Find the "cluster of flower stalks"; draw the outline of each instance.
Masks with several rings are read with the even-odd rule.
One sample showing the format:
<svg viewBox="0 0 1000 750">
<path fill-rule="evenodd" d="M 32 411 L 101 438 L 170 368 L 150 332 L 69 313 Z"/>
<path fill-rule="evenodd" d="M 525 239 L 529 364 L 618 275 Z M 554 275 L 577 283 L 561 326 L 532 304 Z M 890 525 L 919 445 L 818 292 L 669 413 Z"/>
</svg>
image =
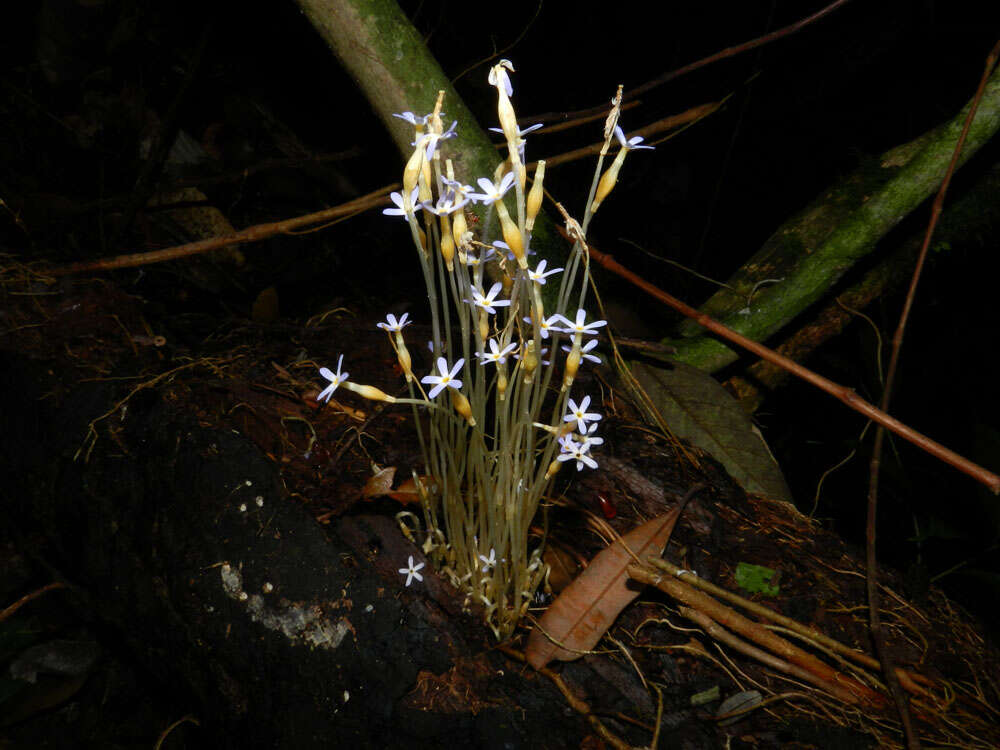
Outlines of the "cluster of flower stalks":
<svg viewBox="0 0 1000 750">
<path fill-rule="evenodd" d="M 573 393 L 573 384 L 584 361 L 598 362 L 596 334 L 606 321 L 590 319 L 584 307 L 589 284 L 589 261 L 584 240 L 588 222 L 614 185 L 627 151 L 641 147 L 641 138 L 626 140 L 617 124 L 619 92 L 606 125 L 604 142 L 582 223 L 565 216 L 576 241 L 563 267 L 549 269 L 545 260 L 532 264 L 531 233 L 542 202 L 545 163 L 539 160 L 528 189 L 524 136 L 538 126 L 518 129 L 511 101 L 510 62 L 503 59 L 489 74 L 489 83 L 497 88 L 499 121 L 509 154 L 491 177 L 477 178 L 478 189 L 459 181 L 441 143 L 454 135 L 454 125 L 444 130 L 441 93 L 433 112 L 420 118 L 409 112 L 396 115 L 415 126 L 414 150 L 404 169 L 402 191 L 391 196 L 395 206 L 383 212 L 403 219 L 408 225 L 426 286 L 431 317 L 432 341 L 406 342 L 409 313 L 377 324 L 386 331 L 409 388 L 409 398 L 395 398 L 373 387 L 349 382 L 341 354 L 336 373 L 322 367 L 320 374 L 330 382 L 318 398 L 328 400 L 339 386 L 368 399 L 413 405 L 417 434 L 427 467 L 422 477 L 413 472 L 421 496 L 422 520 L 408 511 L 399 515 L 407 535 L 422 538 L 422 549 L 438 571 L 484 609 L 487 624 L 499 639 L 509 636 L 548 575 L 541 555 L 545 533 L 531 524 L 555 474 L 564 463 L 597 469 L 592 449 L 604 441 L 595 433 L 602 415 L 589 411 L 591 396 Z M 421 377 L 412 372 L 411 346 L 429 347 L 434 365 L 431 373 Z M 470 203 L 480 205 L 484 216 L 479 231 L 472 231 L 465 212 Z M 602 174 L 602 164 L 615 136 L 620 148 L 611 166 Z M 407 585 L 422 578 L 412 559 L 403 572 Z M 545 285 L 559 292 L 543 296 Z"/>
</svg>

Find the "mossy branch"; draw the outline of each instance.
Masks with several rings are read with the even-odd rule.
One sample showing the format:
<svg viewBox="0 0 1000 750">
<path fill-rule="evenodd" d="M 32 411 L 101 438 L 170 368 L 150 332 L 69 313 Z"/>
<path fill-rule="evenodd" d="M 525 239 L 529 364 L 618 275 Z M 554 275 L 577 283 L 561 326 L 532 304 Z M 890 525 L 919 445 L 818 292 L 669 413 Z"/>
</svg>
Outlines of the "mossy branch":
<svg viewBox="0 0 1000 750">
<path fill-rule="evenodd" d="M 412 153 L 413 127 L 392 114 L 409 110 L 419 115 L 432 111 L 439 91 L 445 91 L 443 111 L 447 114 L 446 128 L 452 120 L 457 121 L 457 136 L 442 143 L 444 156 L 453 160 L 457 177 L 466 183 L 474 183 L 476 177 L 491 176 L 502 158 L 475 117 L 462 100 L 415 28 L 394 0 L 296 0 L 304 13 L 361 89 L 405 159 Z M 533 233 L 532 248 L 543 258 L 555 259 L 565 252 L 551 250 L 557 241 L 552 223 L 540 214 Z"/>
<path fill-rule="evenodd" d="M 751 340 L 762 341 L 773 335 L 814 302 L 818 301 L 852 266 L 874 250 L 878 241 L 935 191 L 943 177 L 968 112 L 968 104 L 954 119 L 913 141 L 885 153 L 875 165 L 864 166 L 776 231 L 760 250 L 728 281 L 729 288 L 714 294 L 700 310 Z M 737 360 L 737 350 L 703 334 L 703 329 L 691 320 L 680 326 L 680 338 L 664 341 L 677 348 L 675 359 L 712 372 Z M 991 76 L 970 131 L 959 163 L 964 163 L 1000 129 L 1000 69 Z M 775 283 L 753 289 L 764 279 L 781 279 Z"/>
</svg>

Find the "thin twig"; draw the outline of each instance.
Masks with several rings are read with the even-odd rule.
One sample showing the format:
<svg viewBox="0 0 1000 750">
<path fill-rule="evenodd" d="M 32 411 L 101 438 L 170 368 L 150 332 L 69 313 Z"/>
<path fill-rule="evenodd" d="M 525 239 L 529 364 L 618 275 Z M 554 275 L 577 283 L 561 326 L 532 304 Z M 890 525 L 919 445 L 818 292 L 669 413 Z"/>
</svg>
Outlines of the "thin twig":
<svg viewBox="0 0 1000 750">
<path fill-rule="evenodd" d="M 870 630 L 886 681 L 897 708 L 909 748 L 915 750 L 920 749 L 920 743 L 912 724 L 907 697 L 899 684 L 881 625 L 877 579 L 878 569 L 876 554 L 876 522 L 879 476 L 885 429 L 881 423 L 876 431 L 870 464 L 866 529 L 866 584 L 868 597 Z M 893 344 L 880 406 L 883 413 L 889 408 L 905 330 L 932 237 L 942 210 L 943 202 L 989 78 L 1000 56 L 1000 42 L 997 42 L 987 58 L 983 74 L 941 184 L 931 208 L 931 215 L 893 339 Z"/>
<path fill-rule="evenodd" d="M 857 680 L 840 672 L 812 654 L 803 650 L 764 627 L 673 576 L 669 576 L 643 565 L 630 564 L 627 568 L 629 576 L 636 580 L 656 587 L 680 603 L 697 610 L 734 633 L 766 649 L 776 656 L 796 667 L 795 675 L 800 676 L 799 669 L 809 674 L 808 680 L 814 685 L 818 685 L 842 702 L 856 706 L 881 707 L 885 702 L 884 697 Z"/>
<path fill-rule="evenodd" d="M 851 408 L 895 433 L 942 461 L 967 474 L 986 486 L 995 494 L 1000 494 L 1000 477 L 992 472 L 934 441 L 864 400 L 853 390 L 830 380 L 767 347 L 740 334 L 667 293 L 621 265 L 611 255 L 600 252 L 592 246 L 588 247 L 591 258 L 605 268 L 627 280 L 650 295 L 728 341 L 776 365 L 836 398 Z"/>
<path fill-rule="evenodd" d="M 683 577 L 684 582 L 716 597 L 733 603 L 759 617 L 775 623 L 836 653 L 871 669 L 878 669 L 880 665 L 879 661 L 865 653 L 844 644 L 811 627 L 804 625 L 769 608 L 716 585 L 688 571 L 684 571 L 666 560 L 650 556 L 647 561 L 657 567 L 678 578 Z M 934 681 L 922 675 L 897 667 L 896 672 L 902 682 L 906 684 L 908 690 L 917 695 L 928 696 L 928 691 L 918 685 L 935 686 Z"/>
<path fill-rule="evenodd" d="M 593 712 L 589 704 L 575 695 L 566 684 L 558 673 L 547 667 L 536 670 L 551 680 L 563 695 L 571 707 L 587 719 L 591 726 L 600 737 L 617 750 L 632 750 L 631 746 L 612 733 Z M 514 660 L 527 664 L 527 659 L 524 653 L 504 644 L 499 644 L 496 648 Z"/>
<path fill-rule="evenodd" d="M 59 589 L 66 588 L 65 584 L 57 581 L 48 584 L 22 597 L 18 600 L 1 611 L 0 612 L 0 623 L 4 622 L 23 606 L 33 600 L 50 591 Z"/>
<path fill-rule="evenodd" d="M 53 276 L 62 276 L 99 270 L 109 270 L 153 264 L 204 253 L 216 249 L 246 242 L 253 242 L 340 217 L 356 214 L 377 206 L 389 204 L 388 193 L 399 188 L 397 183 L 379 189 L 340 205 L 312 213 L 276 222 L 254 225 L 234 233 L 149 252 L 129 254 L 91 261 L 74 263 L 52 269 L 48 273 Z"/>
<path fill-rule="evenodd" d="M 677 78 L 706 66 L 775 41 L 798 32 L 846 4 L 850 0 L 834 0 L 836 1 L 807 17 L 787 26 L 739 45 L 726 48 L 716 53 L 664 74 L 631 90 L 624 100 L 630 101 L 655 88 Z M 519 122 L 548 122 L 589 117 L 597 113 L 607 113 L 607 104 L 601 105 L 573 112 L 553 112 L 519 118 Z"/>
</svg>

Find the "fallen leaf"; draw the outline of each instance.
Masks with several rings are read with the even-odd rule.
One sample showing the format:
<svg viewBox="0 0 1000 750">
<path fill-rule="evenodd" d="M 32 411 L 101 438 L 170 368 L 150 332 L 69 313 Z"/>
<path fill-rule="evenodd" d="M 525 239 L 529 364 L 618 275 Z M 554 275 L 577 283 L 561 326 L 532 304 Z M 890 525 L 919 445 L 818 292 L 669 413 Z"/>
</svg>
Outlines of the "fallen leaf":
<svg viewBox="0 0 1000 750">
<path fill-rule="evenodd" d="M 792 497 L 783 475 L 761 434 L 740 404 L 709 374 L 683 363 L 673 363 L 670 368 L 653 367 L 637 362 L 630 364 L 631 372 L 648 395 L 673 434 L 706 451 L 724 465 L 729 473 L 746 491 L 790 502 Z"/>
<path fill-rule="evenodd" d="M 362 497 L 367 500 L 377 497 L 387 496 L 403 504 L 419 503 L 421 498 L 417 483 L 411 478 L 406 480 L 395 489 L 391 489 L 397 467 L 386 467 L 378 472 L 367 481 L 362 489 Z M 433 495 L 437 493 L 437 485 L 432 476 L 424 475 L 417 478 L 428 494 Z"/>
<path fill-rule="evenodd" d="M 635 561 L 623 546 L 622 540 L 640 560 L 652 554 L 660 554 L 668 541 L 680 512 L 678 508 L 670 512 L 657 517 L 636 528 L 595 556 L 589 565 L 560 595 L 548 608 L 530 635 L 525 654 L 529 663 L 536 669 L 540 669 L 553 659 L 568 661 L 579 658 L 582 651 L 591 650 L 610 627 L 619 614 L 641 591 L 635 582 L 630 588 L 627 566 Z"/>
<path fill-rule="evenodd" d="M 420 492 L 417 484 L 412 477 L 398 486 L 395 490 L 388 492 L 388 496 L 403 504 L 420 503 Z M 432 476 L 426 475 L 417 477 L 424 489 L 429 495 L 435 495 L 438 490 L 437 485 Z"/>
<path fill-rule="evenodd" d="M 755 690 L 751 690 L 738 693 L 727 698 L 717 709 L 716 716 L 719 726 L 725 726 L 733 724 L 747 717 L 742 713 L 728 718 L 720 719 L 728 714 L 747 711 L 751 708 L 755 707 L 762 702 L 762 697 L 761 693 Z"/>
<path fill-rule="evenodd" d="M 362 489 L 362 497 L 367 500 L 377 497 L 383 496 L 391 492 L 392 483 L 396 472 L 396 467 L 386 467 L 378 472 L 367 481 Z"/>
<path fill-rule="evenodd" d="M 549 566 L 549 573 L 548 584 L 555 593 L 561 593 L 574 579 L 579 568 L 577 562 L 569 552 L 562 547 L 549 543 L 544 548 L 542 557 L 545 564 Z"/>
</svg>

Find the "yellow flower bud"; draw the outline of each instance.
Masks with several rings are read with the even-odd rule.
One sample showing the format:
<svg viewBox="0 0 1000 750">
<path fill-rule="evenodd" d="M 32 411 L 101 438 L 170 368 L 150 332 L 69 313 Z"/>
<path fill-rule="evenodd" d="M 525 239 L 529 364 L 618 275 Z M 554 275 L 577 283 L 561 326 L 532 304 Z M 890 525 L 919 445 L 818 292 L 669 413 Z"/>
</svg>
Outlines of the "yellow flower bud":
<svg viewBox="0 0 1000 750">
<path fill-rule="evenodd" d="M 532 380 L 534 372 L 539 363 L 538 357 L 536 353 L 536 347 L 534 339 L 528 341 L 522 357 L 522 365 L 524 369 L 524 380 L 525 384 L 530 384 Z"/>
<path fill-rule="evenodd" d="M 502 401 L 505 399 L 505 394 L 508 384 L 508 380 L 506 372 L 506 367 L 503 365 L 498 365 L 497 388 L 498 399 Z"/>
<path fill-rule="evenodd" d="M 517 260 L 520 267 L 527 270 L 528 264 L 525 255 L 523 240 L 521 233 L 517 226 L 511 218 L 503 202 L 498 200 L 494 202 L 501 225 L 502 232 L 504 240 Z"/>
<path fill-rule="evenodd" d="M 489 321 L 488 314 L 485 310 L 479 309 L 479 318 L 478 323 L 480 338 L 485 342 L 489 337 Z"/>
<path fill-rule="evenodd" d="M 440 250 L 445 261 L 446 267 L 449 272 L 453 271 L 453 260 L 455 252 L 455 244 L 451 232 L 450 222 L 447 216 L 443 216 L 440 221 L 441 227 Z"/>
<path fill-rule="evenodd" d="M 398 360 L 401 368 L 406 378 L 407 382 L 412 382 L 413 376 L 411 369 L 411 357 L 403 340 L 401 332 L 396 332 L 396 347 Z"/>
<path fill-rule="evenodd" d="M 464 211 L 460 209 L 452 215 L 452 234 L 457 244 L 462 247 L 464 243 L 464 236 L 468 230 Z"/>
<path fill-rule="evenodd" d="M 466 397 L 457 389 L 449 388 L 449 392 L 451 395 L 452 404 L 456 411 L 464 418 L 470 426 L 475 426 L 476 421 L 472 415 L 471 405 Z"/>
<path fill-rule="evenodd" d="M 557 460 L 553 460 L 550 464 L 545 475 L 545 479 L 551 479 L 558 471 L 563 464 Z"/>
<path fill-rule="evenodd" d="M 519 131 L 514 110 L 509 98 L 506 93 L 502 88 L 498 88 L 498 118 L 510 151 L 512 156 L 512 161 L 518 161 L 517 143 Z"/>
<path fill-rule="evenodd" d="M 432 175 L 430 162 L 425 158 L 422 162 L 422 178 L 420 186 L 420 201 L 431 201 L 433 198 L 431 190 L 432 180 Z M 437 156 L 437 151 L 434 155 Z"/>
<path fill-rule="evenodd" d="M 349 381 L 342 384 L 342 386 L 356 393 L 364 398 L 371 400 L 383 401 L 389 403 L 395 403 L 396 399 L 390 396 L 379 389 L 372 386 L 364 385 L 359 385 Z"/>
<path fill-rule="evenodd" d="M 410 157 L 404 169 L 402 195 L 404 203 L 406 209 L 409 198 L 417 184 L 418 178 L 425 160 L 425 147 L 422 141 L 418 140 L 416 148 Z"/>
<path fill-rule="evenodd" d="M 544 195 L 543 190 L 543 183 L 545 168 L 545 160 L 539 160 L 534 175 L 533 185 L 526 199 L 526 228 L 528 232 L 532 231 L 535 219 L 541 207 Z"/>
<path fill-rule="evenodd" d="M 619 172 L 624 161 L 627 150 L 623 148 L 618 153 L 612 165 L 605 172 L 600 179 L 591 208 L 592 212 L 596 212 L 599 206 L 615 186 L 618 178 Z"/>
<path fill-rule="evenodd" d="M 576 335 L 574 342 L 565 364 L 564 371 L 564 381 L 562 389 L 565 390 L 571 386 L 579 367 L 581 359 L 580 344 L 579 342 L 580 336 Z"/>
</svg>

